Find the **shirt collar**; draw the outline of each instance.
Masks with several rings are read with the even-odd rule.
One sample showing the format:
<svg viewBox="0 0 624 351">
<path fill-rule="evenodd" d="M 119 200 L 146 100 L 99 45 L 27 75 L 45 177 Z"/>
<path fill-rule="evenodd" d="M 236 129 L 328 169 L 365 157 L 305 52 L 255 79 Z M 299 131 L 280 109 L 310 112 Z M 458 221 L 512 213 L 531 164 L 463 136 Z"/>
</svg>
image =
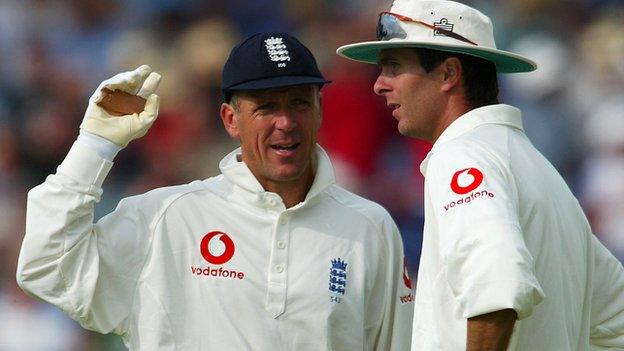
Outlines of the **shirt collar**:
<svg viewBox="0 0 624 351">
<path fill-rule="evenodd" d="M 431 150 L 422 162 L 420 166 L 421 173 L 425 175 L 428 162 L 432 154 L 445 143 L 458 137 L 484 124 L 495 124 L 504 125 L 523 130 L 521 112 L 518 108 L 504 104 L 497 104 L 484 106 L 471 110 L 459 117 L 447 127 L 433 145 Z"/>
<path fill-rule="evenodd" d="M 268 196 L 275 196 L 276 194 L 266 192 L 245 163 L 238 160 L 237 156 L 241 154 L 241 148 L 239 147 L 223 158 L 219 164 L 222 173 L 226 179 L 234 185 L 234 191 L 245 198 L 248 201 L 255 204 L 264 203 L 264 199 Z M 304 201 L 306 203 L 324 191 L 331 185 L 335 183 L 334 169 L 326 152 L 317 144 L 315 148 L 316 155 L 315 176 L 313 183 Z"/>
</svg>

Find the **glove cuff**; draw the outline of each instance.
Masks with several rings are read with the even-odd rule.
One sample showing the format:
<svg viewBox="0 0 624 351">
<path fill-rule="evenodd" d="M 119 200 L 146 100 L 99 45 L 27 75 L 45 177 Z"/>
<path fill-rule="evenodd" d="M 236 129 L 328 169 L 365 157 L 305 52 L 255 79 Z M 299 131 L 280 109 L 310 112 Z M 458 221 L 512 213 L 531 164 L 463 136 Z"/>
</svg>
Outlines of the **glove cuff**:
<svg viewBox="0 0 624 351">
<path fill-rule="evenodd" d="M 115 157 L 122 147 L 102 137 L 84 130 L 81 130 L 79 136 L 78 134 L 77 142 L 86 147 L 94 151 L 101 157 L 107 160 L 112 162 Z"/>
</svg>

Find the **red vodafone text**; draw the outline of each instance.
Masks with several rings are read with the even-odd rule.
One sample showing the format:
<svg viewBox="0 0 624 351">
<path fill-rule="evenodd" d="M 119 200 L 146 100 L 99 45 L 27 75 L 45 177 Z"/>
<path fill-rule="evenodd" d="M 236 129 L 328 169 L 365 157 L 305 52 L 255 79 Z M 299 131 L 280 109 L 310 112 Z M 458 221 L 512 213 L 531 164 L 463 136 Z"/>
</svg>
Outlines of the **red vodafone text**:
<svg viewBox="0 0 624 351">
<path fill-rule="evenodd" d="M 415 300 L 415 296 L 412 294 L 407 294 L 409 295 L 400 296 L 399 298 L 402 304 L 410 303 L 414 301 Z"/>
<path fill-rule="evenodd" d="M 199 276 L 203 276 L 208 278 L 215 277 L 244 280 L 244 272 L 233 270 L 225 269 L 222 267 L 217 268 L 213 268 L 208 266 L 204 267 L 191 266 L 191 271 L 193 275 Z"/>
<path fill-rule="evenodd" d="M 443 206 L 445 210 L 446 211 L 460 205 L 467 204 L 477 199 L 482 197 L 487 198 L 493 198 L 494 194 L 486 190 L 481 191 L 477 192 L 472 192 L 469 196 L 463 197 L 457 200 L 452 201 L 449 203 Z"/>
</svg>

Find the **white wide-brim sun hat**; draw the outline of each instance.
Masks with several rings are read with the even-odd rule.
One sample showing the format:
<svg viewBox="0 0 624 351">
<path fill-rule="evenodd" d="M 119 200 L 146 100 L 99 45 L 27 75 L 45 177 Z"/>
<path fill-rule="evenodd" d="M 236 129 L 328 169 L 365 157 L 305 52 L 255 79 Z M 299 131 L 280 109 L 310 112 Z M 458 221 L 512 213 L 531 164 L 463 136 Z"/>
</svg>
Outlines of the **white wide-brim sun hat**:
<svg viewBox="0 0 624 351">
<path fill-rule="evenodd" d="M 390 11 L 380 14 L 380 25 L 378 29 L 380 40 L 356 43 L 342 46 L 336 50 L 337 54 L 349 59 L 366 63 L 377 64 L 380 50 L 391 48 L 413 47 L 460 53 L 475 56 L 493 62 L 498 73 L 510 73 L 529 72 L 536 69 L 537 65 L 534 61 L 514 53 L 497 49 L 494 39 L 492 23 L 489 17 L 475 9 L 457 2 L 442 0 L 395 0 Z"/>
</svg>

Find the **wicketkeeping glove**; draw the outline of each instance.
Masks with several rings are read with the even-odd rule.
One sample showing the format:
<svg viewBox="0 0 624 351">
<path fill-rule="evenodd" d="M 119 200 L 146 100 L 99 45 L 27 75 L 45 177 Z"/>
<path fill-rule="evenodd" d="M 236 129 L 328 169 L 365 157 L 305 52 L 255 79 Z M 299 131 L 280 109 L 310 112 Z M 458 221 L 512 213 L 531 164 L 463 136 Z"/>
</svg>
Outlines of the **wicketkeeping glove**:
<svg viewBox="0 0 624 351">
<path fill-rule="evenodd" d="M 145 135 L 158 116 L 159 98 L 155 93 L 160 81 L 161 76 L 145 64 L 133 71 L 120 73 L 102 82 L 90 99 L 84 118 L 80 127 L 81 131 L 97 135 L 108 140 L 121 147 L 127 146 L 129 142 Z M 146 99 L 145 108 L 141 113 L 121 116 L 111 116 L 101 107 L 97 105 L 103 88 L 107 88 L 111 90 L 121 90 L 131 94 L 140 96 Z"/>
</svg>

